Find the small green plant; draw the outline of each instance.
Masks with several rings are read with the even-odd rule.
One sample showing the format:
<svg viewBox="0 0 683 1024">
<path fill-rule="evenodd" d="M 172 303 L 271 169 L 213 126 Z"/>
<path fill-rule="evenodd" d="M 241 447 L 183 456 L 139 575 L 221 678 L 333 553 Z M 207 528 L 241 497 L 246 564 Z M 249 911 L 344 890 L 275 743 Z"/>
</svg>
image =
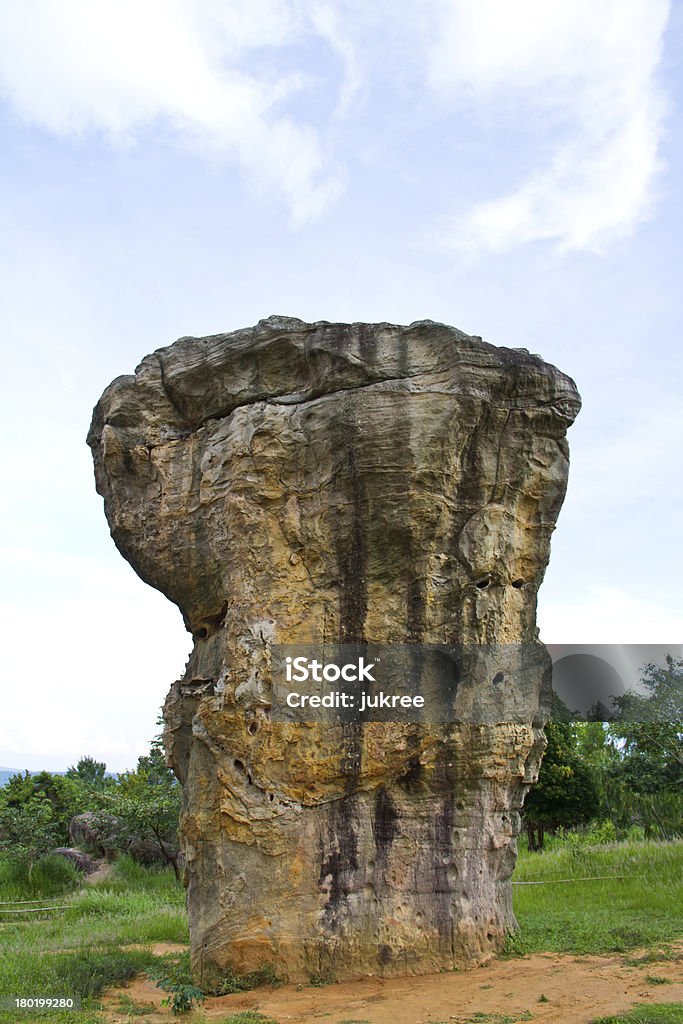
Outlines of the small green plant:
<svg viewBox="0 0 683 1024">
<path fill-rule="evenodd" d="M 541 1003 L 548 1003 L 549 1001 L 547 997 L 543 994 L 542 993 L 539 997 L 538 1002 Z"/>
<path fill-rule="evenodd" d="M 173 954 L 158 958 L 157 964 L 148 971 L 149 977 L 156 982 L 157 987 L 168 993 L 168 997 L 162 1000 L 162 1005 L 169 1006 L 174 1014 L 186 1013 L 195 1006 L 200 1006 L 204 1001 L 204 993 L 193 981 L 190 969 L 189 953 L 185 952 L 178 957 Z"/>
<path fill-rule="evenodd" d="M 267 985 L 273 987 L 280 984 L 281 980 L 277 975 L 272 965 L 266 964 L 253 971 L 243 975 L 238 975 L 229 970 L 223 977 L 218 986 L 212 990 L 216 995 L 226 995 L 244 991 L 250 991 L 258 987 Z"/>
<path fill-rule="evenodd" d="M 336 977 L 330 972 L 315 972 L 310 975 L 309 982 L 310 986 L 315 987 L 324 987 L 328 985 L 336 983 Z"/>
<path fill-rule="evenodd" d="M 648 984 L 655 985 L 662 985 L 673 984 L 672 980 L 663 976 L 655 975 L 646 975 L 645 979 Z"/>
<path fill-rule="evenodd" d="M 163 990 L 169 992 L 169 996 L 161 1001 L 161 1005 L 165 1006 L 169 1006 L 174 1014 L 178 1014 L 190 1011 L 195 1006 L 200 1006 L 204 1001 L 204 995 L 201 989 L 192 984 L 163 984 L 157 983 Z"/>
</svg>

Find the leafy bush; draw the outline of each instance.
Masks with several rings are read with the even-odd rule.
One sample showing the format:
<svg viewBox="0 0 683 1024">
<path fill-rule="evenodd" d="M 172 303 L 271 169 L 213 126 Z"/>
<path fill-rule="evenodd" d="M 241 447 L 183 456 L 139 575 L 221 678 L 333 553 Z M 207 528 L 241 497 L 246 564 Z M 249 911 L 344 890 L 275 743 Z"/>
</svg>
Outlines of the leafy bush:
<svg viewBox="0 0 683 1024">
<path fill-rule="evenodd" d="M 604 845 L 618 842 L 620 838 L 615 824 L 610 820 L 592 821 L 588 826 L 582 829 L 565 830 L 561 827 L 557 830 L 556 841 L 571 850 L 577 850 L 587 847 Z"/>
</svg>

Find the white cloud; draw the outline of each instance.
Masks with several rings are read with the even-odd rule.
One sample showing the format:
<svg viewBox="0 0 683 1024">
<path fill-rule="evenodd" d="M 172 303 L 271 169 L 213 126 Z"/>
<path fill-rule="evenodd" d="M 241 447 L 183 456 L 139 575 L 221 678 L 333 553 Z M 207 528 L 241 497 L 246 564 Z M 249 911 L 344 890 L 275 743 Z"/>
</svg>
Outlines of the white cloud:
<svg viewBox="0 0 683 1024">
<path fill-rule="evenodd" d="M 458 249 L 501 251 L 534 241 L 551 240 L 562 250 L 585 249 L 599 251 L 612 241 L 630 234 L 651 210 L 665 103 L 656 75 L 670 0 L 571 0 L 516 0 L 461 0 L 456 4 L 443 1 L 437 24 L 437 36 L 430 60 L 429 83 L 434 93 L 445 103 L 494 105 L 497 110 L 522 112 L 528 120 L 543 117 L 543 141 L 555 137 L 554 150 L 545 165 L 532 171 L 526 180 L 499 198 L 484 201 L 451 223 L 445 243 Z"/>
<path fill-rule="evenodd" d="M 425 98 L 456 114 L 472 107 L 477 115 L 513 113 L 532 125 L 540 115 L 543 157 L 530 154 L 528 178 L 514 185 L 504 167 L 506 152 L 498 153 L 508 193 L 482 201 L 448 226 L 446 245 L 466 249 L 499 251 L 538 240 L 554 240 L 560 249 L 600 249 L 632 231 L 651 209 L 665 103 L 655 76 L 671 0 L 475 0 L 377 0 L 371 5 L 358 0 L 133 0 L 26 0 L 0 6 L 0 87 L 25 119 L 65 137 L 97 131 L 118 142 L 132 141 L 156 125 L 196 151 L 212 152 L 238 162 L 252 188 L 284 199 L 297 223 L 318 216 L 341 194 L 344 175 L 334 162 L 338 120 L 354 115 L 362 135 L 360 112 L 371 95 L 382 97 L 387 84 L 404 116 L 395 123 L 399 132 L 425 113 Z M 520 146 L 534 146 L 529 133 L 520 132 Z M 468 130 L 461 119 L 454 130 Z"/>
<path fill-rule="evenodd" d="M 93 3 L 89 0 L 28 0 L 21 4 L 4 4 L 0 9 L 0 87 L 25 119 L 62 136 L 80 135 L 92 131 L 103 131 L 111 140 L 128 141 L 157 122 L 194 147 L 205 147 L 238 160 L 253 186 L 279 195 L 288 203 L 297 222 L 316 215 L 339 193 L 339 179 L 330 167 L 316 129 L 282 114 L 282 103 L 303 89 L 306 81 L 298 71 L 278 71 L 266 48 L 281 48 L 296 40 L 307 24 L 289 0 L 250 0 L 249 5 L 231 0 L 121 0 L 116 3 Z"/>
<path fill-rule="evenodd" d="M 649 594 L 644 598 L 638 598 L 613 587 L 597 585 L 587 587 L 579 598 L 568 596 L 567 601 L 557 600 L 544 602 L 542 589 L 539 597 L 538 620 L 541 640 L 547 644 L 646 644 L 679 645 L 683 629 L 683 620 L 680 613 L 659 602 Z"/>
</svg>

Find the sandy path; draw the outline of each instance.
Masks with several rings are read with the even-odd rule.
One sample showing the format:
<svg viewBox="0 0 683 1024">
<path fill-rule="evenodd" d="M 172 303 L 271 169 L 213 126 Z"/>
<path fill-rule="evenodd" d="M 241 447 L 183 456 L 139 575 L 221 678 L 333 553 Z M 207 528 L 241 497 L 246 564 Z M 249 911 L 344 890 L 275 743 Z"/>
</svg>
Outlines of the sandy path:
<svg viewBox="0 0 683 1024">
<path fill-rule="evenodd" d="M 286 986 L 208 999 L 203 1009 L 208 1021 L 224 1019 L 239 1010 L 252 1009 L 283 1024 L 310 1024 L 322 1021 L 328 1024 L 350 1021 L 372 1024 L 459 1024 L 470 1020 L 476 1014 L 503 1014 L 513 1017 L 530 1013 L 537 1024 L 588 1024 L 596 1017 L 626 1009 L 637 1002 L 683 1002 L 683 959 L 629 966 L 622 955 L 581 957 L 552 954 L 542 954 L 520 959 L 497 961 L 469 972 L 386 980 L 374 979 L 326 986 L 321 988 Z M 150 982 L 139 978 L 123 991 L 134 1001 L 159 1006 L 163 994 Z M 143 1019 L 152 1024 L 172 1019 L 169 1010 L 161 1010 Z M 131 1019 L 124 1012 L 109 1012 L 112 1024 Z M 653 984 L 646 981 L 648 975 L 667 979 L 673 984 Z M 111 1008 L 115 1002 L 113 996 L 106 1000 Z M 542 995 L 548 1002 L 538 1002 Z"/>
</svg>

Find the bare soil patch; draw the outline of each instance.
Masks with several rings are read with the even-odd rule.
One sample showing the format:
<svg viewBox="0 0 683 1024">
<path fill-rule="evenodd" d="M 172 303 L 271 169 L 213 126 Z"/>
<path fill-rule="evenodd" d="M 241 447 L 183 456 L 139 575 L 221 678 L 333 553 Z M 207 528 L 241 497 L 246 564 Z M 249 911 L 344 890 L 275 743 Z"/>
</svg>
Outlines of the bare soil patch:
<svg viewBox="0 0 683 1024">
<path fill-rule="evenodd" d="M 489 1015 L 491 1024 L 498 1024 L 495 1015 L 511 1021 L 532 1019 L 539 1024 L 588 1024 L 596 1017 L 625 1010 L 637 1002 L 683 1002 L 683 942 L 677 948 L 681 959 L 629 964 L 638 955 L 581 956 L 542 954 L 516 959 L 495 961 L 467 972 L 385 980 L 370 978 L 362 981 L 333 984 L 320 988 L 289 986 L 266 988 L 207 1000 L 202 1010 L 207 1021 L 218 1021 L 244 1010 L 256 1011 L 282 1024 L 340 1024 L 346 1022 L 377 1024 L 465 1024 L 478 1014 Z M 121 994 L 155 1011 L 139 1019 L 156 1024 L 174 1019 L 169 1009 L 160 1007 L 164 994 L 149 980 L 138 978 L 123 990 L 107 995 L 108 1019 L 113 1024 L 132 1020 L 125 1012 L 115 1009 Z M 179 1019 L 192 1021 L 192 1014 Z"/>
</svg>

